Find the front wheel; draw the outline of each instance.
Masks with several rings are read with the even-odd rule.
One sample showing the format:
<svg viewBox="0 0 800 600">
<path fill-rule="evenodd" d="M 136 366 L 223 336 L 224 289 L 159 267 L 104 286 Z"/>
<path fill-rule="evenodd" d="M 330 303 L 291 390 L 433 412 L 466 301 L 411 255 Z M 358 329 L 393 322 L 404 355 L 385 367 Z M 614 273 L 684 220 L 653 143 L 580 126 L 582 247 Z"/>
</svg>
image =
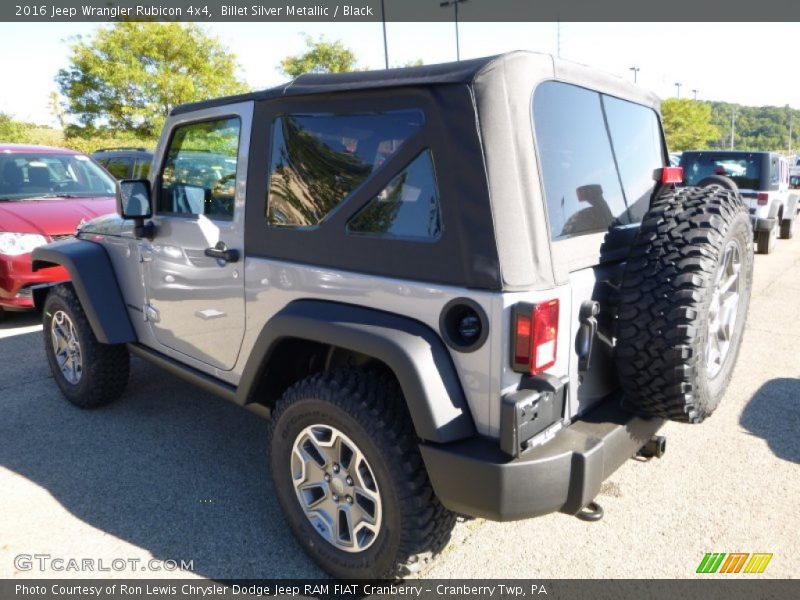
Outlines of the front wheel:
<svg viewBox="0 0 800 600">
<path fill-rule="evenodd" d="M 296 384 L 285 393 L 276 407 L 269 433 L 270 465 L 277 496 L 293 533 L 304 550 L 320 567 L 338 579 L 396 577 L 419 571 L 446 546 L 455 522 L 455 514 L 445 509 L 434 495 L 418 449 L 418 442 L 399 387 L 392 377 L 375 372 L 356 369 L 343 369 L 315 375 Z"/>
<path fill-rule="evenodd" d="M 44 305 L 43 330 L 45 351 L 54 379 L 64 396 L 73 404 L 81 408 L 93 408 L 108 404 L 120 396 L 126 387 L 129 375 L 129 353 L 123 344 L 112 345 L 99 343 L 94 333 L 72 285 L 68 283 L 55 286 L 49 293 Z"/>
</svg>

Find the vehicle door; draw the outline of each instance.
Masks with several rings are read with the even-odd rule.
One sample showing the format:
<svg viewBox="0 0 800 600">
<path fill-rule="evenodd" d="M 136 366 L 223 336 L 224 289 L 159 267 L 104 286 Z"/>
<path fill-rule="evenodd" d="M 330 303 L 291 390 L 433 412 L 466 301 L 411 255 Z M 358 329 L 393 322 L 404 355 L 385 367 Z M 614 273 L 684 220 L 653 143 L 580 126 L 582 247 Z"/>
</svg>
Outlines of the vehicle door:
<svg viewBox="0 0 800 600">
<path fill-rule="evenodd" d="M 240 349 L 245 327 L 243 250 L 244 240 L 244 205 L 253 103 L 248 102 L 203 110 L 170 118 L 165 126 L 154 163 L 157 167 L 151 175 L 153 191 L 155 235 L 153 241 L 143 242 L 142 255 L 147 302 L 144 311 L 155 338 L 167 354 L 176 352 L 218 369 L 229 370 L 233 368 Z"/>
</svg>

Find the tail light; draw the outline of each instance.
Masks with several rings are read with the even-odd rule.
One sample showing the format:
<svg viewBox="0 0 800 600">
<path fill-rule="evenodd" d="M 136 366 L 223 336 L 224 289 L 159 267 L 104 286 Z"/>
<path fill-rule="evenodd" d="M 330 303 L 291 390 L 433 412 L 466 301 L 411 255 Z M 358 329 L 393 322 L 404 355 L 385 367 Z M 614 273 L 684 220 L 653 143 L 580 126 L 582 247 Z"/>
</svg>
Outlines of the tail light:
<svg viewBox="0 0 800 600">
<path fill-rule="evenodd" d="M 670 184 L 678 184 L 682 183 L 684 176 L 684 171 L 682 167 L 674 166 L 670 166 L 661 168 L 661 183 L 665 185 Z"/>
<path fill-rule="evenodd" d="M 757 204 L 761 206 L 767 205 L 769 200 L 769 194 L 765 192 L 759 192 L 757 196 Z"/>
<path fill-rule="evenodd" d="M 512 321 L 512 368 L 516 371 L 536 375 L 545 371 L 553 366 L 556 361 L 559 308 L 559 301 L 557 299 L 533 305 L 524 303 L 514 306 Z"/>
</svg>

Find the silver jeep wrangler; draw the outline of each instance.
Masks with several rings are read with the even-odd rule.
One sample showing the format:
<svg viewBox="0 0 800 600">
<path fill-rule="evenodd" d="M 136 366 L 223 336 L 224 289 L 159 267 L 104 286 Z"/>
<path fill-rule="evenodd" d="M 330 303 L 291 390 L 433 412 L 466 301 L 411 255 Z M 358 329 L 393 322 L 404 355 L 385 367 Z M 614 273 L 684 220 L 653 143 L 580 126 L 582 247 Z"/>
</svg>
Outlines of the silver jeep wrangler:
<svg viewBox="0 0 800 600">
<path fill-rule="evenodd" d="M 721 186 L 683 187 L 680 167 L 670 167 L 655 96 L 616 78 L 544 55 L 518 52 L 490 58 L 388 71 L 306 76 L 274 89 L 176 107 L 166 123 L 148 179 L 119 183 L 118 213 L 83 225 L 76 239 L 36 249 L 33 268 L 64 265 L 72 283 L 34 290 L 37 306 L 43 309 L 45 348 L 57 384 L 69 401 L 85 409 L 109 403 L 124 393 L 132 354 L 240 405 L 259 405 L 271 413 L 269 464 L 280 504 L 299 543 L 322 568 L 337 577 L 392 577 L 418 571 L 446 545 L 458 513 L 497 520 L 520 519 L 557 511 L 595 520 L 603 511 L 593 500 L 604 480 L 634 454 L 661 455 L 665 440 L 655 434 L 667 418 L 697 424 L 714 411 L 729 381 L 744 328 L 752 281 L 753 237 L 748 211 L 737 193 Z"/>
</svg>

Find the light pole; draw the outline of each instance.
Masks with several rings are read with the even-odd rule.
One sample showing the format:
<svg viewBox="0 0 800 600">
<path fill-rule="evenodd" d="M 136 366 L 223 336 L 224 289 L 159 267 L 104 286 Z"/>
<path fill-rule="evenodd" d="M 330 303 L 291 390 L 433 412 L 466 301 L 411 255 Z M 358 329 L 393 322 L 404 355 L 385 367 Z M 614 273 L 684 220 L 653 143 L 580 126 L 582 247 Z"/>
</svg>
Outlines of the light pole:
<svg viewBox="0 0 800 600">
<path fill-rule="evenodd" d="M 389 69 L 388 49 L 387 40 L 385 9 L 384 0 L 381 0 L 381 12 L 383 32 L 383 37 L 385 60 L 385 68 Z"/>
<path fill-rule="evenodd" d="M 697 97 L 698 91 L 697 89 L 693 89 L 690 91 L 692 91 L 694 96 L 694 100 L 697 101 Z"/>
<path fill-rule="evenodd" d="M 634 83 L 637 83 L 637 76 L 640 69 L 638 66 L 633 66 L 628 69 L 633 72 L 634 78 Z"/>
<path fill-rule="evenodd" d="M 459 33 L 458 22 L 458 8 L 459 4 L 463 3 L 469 0 L 447 0 L 440 3 L 440 7 L 445 8 L 449 6 L 454 6 L 454 16 L 456 39 L 456 43 L 457 61 L 460 61 Z"/>
<path fill-rule="evenodd" d="M 674 84 L 677 90 L 677 98 L 680 99 L 680 88 L 681 88 L 683 84 L 679 82 L 674 83 Z"/>
<path fill-rule="evenodd" d="M 557 58 L 561 58 L 561 24 L 559 20 L 557 23 Z"/>
</svg>

